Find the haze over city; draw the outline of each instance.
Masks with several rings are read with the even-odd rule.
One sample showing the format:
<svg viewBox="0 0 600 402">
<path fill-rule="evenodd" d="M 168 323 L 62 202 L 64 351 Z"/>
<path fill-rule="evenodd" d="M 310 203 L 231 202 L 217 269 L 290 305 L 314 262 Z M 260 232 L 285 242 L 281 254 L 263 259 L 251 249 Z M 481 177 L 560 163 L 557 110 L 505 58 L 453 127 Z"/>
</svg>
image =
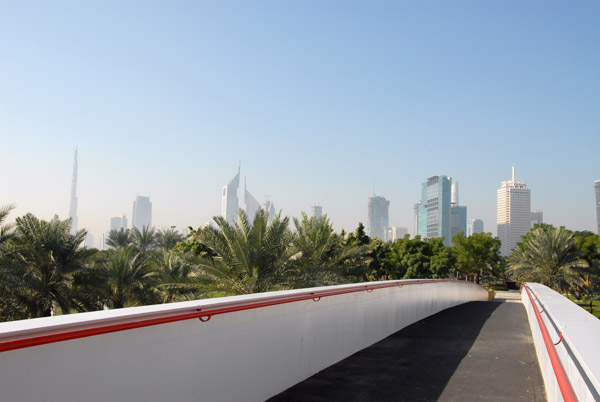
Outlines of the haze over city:
<svg viewBox="0 0 600 402">
<path fill-rule="evenodd" d="M 420 200 L 421 184 L 430 176 L 447 175 L 460 183 L 460 203 L 468 207 L 468 217 L 483 219 L 486 230 L 496 234 L 496 189 L 510 177 L 513 163 L 518 177 L 531 189 L 531 208 L 542 208 L 545 222 L 575 230 L 596 230 L 594 181 L 600 179 L 600 24 L 600 2 L 545 2 L 325 2 L 107 2 L 36 2 L 0 4 L 0 205 L 16 204 L 10 219 L 30 212 L 43 219 L 68 217 L 74 148 L 78 149 L 78 226 L 92 232 L 96 238 L 108 230 L 110 218 L 124 213 L 130 218 L 136 193 L 150 194 L 153 208 L 152 222 L 159 227 L 204 225 L 221 212 L 221 189 L 236 173 L 241 158 L 241 200 L 245 176 L 249 191 L 262 203 L 268 198 L 286 216 L 298 216 L 317 202 L 337 228 L 351 231 L 367 219 L 367 198 L 375 193 L 389 199 L 389 225 L 406 227 L 413 234 L 413 205 Z"/>
</svg>

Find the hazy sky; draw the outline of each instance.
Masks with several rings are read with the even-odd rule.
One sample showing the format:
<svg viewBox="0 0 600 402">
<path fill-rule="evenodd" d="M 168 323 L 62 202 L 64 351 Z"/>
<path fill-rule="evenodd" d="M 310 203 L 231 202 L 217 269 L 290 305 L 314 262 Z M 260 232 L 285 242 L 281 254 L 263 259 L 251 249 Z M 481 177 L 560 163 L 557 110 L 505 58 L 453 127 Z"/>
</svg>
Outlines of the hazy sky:
<svg viewBox="0 0 600 402">
<path fill-rule="evenodd" d="M 594 181 L 600 179 L 600 1 L 568 1 L 143 1 L 0 1 L 0 205 L 17 204 L 12 218 L 31 212 L 44 219 L 68 214 L 74 147 L 79 149 L 79 223 L 98 237 L 109 228 L 110 218 L 124 212 L 130 220 L 135 193 L 151 193 L 154 225 L 183 227 L 203 225 L 221 212 L 221 188 L 236 174 L 239 159 L 250 190 L 261 203 L 268 196 L 285 215 L 297 216 L 319 202 L 336 227 L 351 230 L 367 218 L 367 198 L 375 192 L 390 200 L 390 226 L 407 226 L 412 234 L 413 206 L 420 198 L 421 183 L 433 175 L 448 175 L 460 183 L 460 204 L 468 206 L 468 218 L 483 218 L 486 231 L 496 232 L 496 189 L 511 176 L 511 164 L 516 163 L 518 176 L 532 189 L 532 208 L 541 207 L 546 222 L 578 230 L 595 230 Z"/>
</svg>

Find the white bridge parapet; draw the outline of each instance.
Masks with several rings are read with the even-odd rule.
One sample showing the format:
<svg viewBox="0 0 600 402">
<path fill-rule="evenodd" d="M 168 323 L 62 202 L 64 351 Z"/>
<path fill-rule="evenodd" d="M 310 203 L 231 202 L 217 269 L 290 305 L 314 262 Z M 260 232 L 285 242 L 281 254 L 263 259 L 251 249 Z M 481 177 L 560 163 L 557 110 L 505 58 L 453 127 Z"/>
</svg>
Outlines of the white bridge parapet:
<svg viewBox="0 0 600 402">
<path fill-rule="evenodd" d="M 449 280 L 405 280 L 367 283 L 256 294 L 68 315 L 0 323 L 0 399 L 4 401 L 79 401 L 100 402 L 129 401 L 211 401 L 263 401 L 333 364 L 415 322 L 447 308 L 471 301 L 485 301 L 489 297 L 486 289 L 468 282 Z M 182 314 L 197 314 L 193 318 L 123 330 L 119 326 L 148 322 Z M 111 327 L 119 330 L 87 336 L 87 331 Z M 59 337 L 73 338 L 57 341 Z"/>
<path fill-rule="evenodd" d="M 563 399 L 555 371 L 551 362 L 534 309 L 538 310 L 550 336 L 556 352 L 578 401 L 600 401 L 600 320 L 572 302 L 562 295 L 543 285 L 535 283 L 526 283 L 531 291 L 534 304 L 532 304 L 524 287 L 521 292 L 522 301 L 527 311 L 536 350 L 545 385 L 548 401 L 562 401 Z"/>
</svg>

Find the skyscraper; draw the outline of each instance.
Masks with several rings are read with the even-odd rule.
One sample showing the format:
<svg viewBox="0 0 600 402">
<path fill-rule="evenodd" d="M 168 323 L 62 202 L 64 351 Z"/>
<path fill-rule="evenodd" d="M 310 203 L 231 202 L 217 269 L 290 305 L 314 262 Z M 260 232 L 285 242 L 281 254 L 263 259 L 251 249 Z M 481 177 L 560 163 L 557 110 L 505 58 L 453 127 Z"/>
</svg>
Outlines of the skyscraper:
<svg viewBox="0 0 600 402">
<path fill-rule="evenodd" d="M 321 218 L 323 214 L 322 210 L 322 206 L 316 205 L 315 205 L 311 207 L 311 216 L 317 218 Z"/>
<path fill-rule="evenodd" d="M 484 224 L 482 220 L 480 219 L 470 219 L 468 220 L 467 229 L 467 236 L 471 236 L 476 233 L 480 233 L 484 232 Z"/>
<path fill-rule="evenodd" d="M 408 229 L 404 227 L 390 227 L 389 230 L 389 234 L 387 238 L 386 237 L 386 241 L 396 241 L 396 240 L 404 238 L 405 235 L 408 234 Z"/>
<path fill-rule="evenodd" d="M 598 181 L 595 181 L 595 193 L 596 203 L 597 223 L 597 233 L 600 234 L 600 180 L 596 180 Z"/>
<path fill-rule="evenodd" d="M 543 212 L 541 209 L 537 208 L 535 211 L 531 212 L 531 227 L 533 228 L 535 224 L 540 225 L 543 223 Z"/>
<path fill-rule="evenodd" d="M 137 195 L 133 205 L 132 222 L 132 228 L 136 228 L 141 231 L 145 227 L 152 227 L 152 204 L 149 196 L 145 196 Z"/>
<path fill-rule="evenodd" d="M 251 222 L 252 221 L 253 221 L 255 217 L 256 213 L 260 208 L 260 204 L 252 195 L 247 189 L 246 180 L 245 181 L 244 201 L 246 208 L 246 213 Z"/>
<path fill-rule="evenodd" d="M 531 197 L 530 190 L 524 181 L 517 181 L 515 177 L 515 168 L 513 164 L 512 175 L 512 180 L 502 182 L 501 186 L 497 191 L 497 215 L 498 237 L 501 242 L 501 247 L 500 252 L 502 256 L 508 256 L 516 246 L 516 243 L 522 241 L 521 236 L 525 235 L 530 231 L 531 225 Z"/>
<path fill-rule="evenodd" d="M 418 211 L 418 235 L 424 238 L 444 237 L 444 245 L 450 246 L 451 242 L 451 189 L 452 181 L 451 177 L 445 176 L 432 176 L 427 181 L 422 184 L 422 191 L 421 202 L 417 205 Z"/>
<path fill-rule="evenodd" d="M 264 207 L 263 207 L 268 217 L 268 222 L 269 222 L 275 217 L 276 213 L 275 206 L 274 208 L 274 203 L 271 201 L 267 200 L 264 205 Z"/>
<path fill-rule="evenodd" d="M 459 197 L 458 182 L 453 182 L 451 186 L 451 240 L 457 233 L 462 232 L 465 236 L 467 232 L 467 206 L 459 206 Z"/>
<path fill-rule="evenodd" d="M 69 213 L 69 217 L 71 220 L 71 232 L 72 234 L 76 233 L 78 228 L 77 206 L 77 171 L 78 167 L 77 156 L 77 148 L 75 149 L 74 158 L 73 173 L 72 178 L 71 193 Z"/>
<path fill-rule="evenodd" d="M 385 229 L 389 227 L 389 208 L 390 202 L 381 196 L 368 197 L 368 216 L 366 234 L 370 237 L 376 237 L 381 240 L 385 240 Z"/>
<path fill-rule="evenodd" d="M 236 175 L 232 178 L 228 184 L 223 187 L 222 192 L 222 207 L 221 216 L 232 226 L 237 219 L 238 209 L 238 197 L 237 192 L 239 185 L 240 170 L 240 166 L 238 166 L 238 171 Z"/>
<path fill-rule="evenodd" d="M 414 236 L 419 235 L 419 233 L 426 230 L 426 227 L 421 230 L 419 227 L 419 216 L 421 209 L 420 210 L 421 201 L 418 201 L 420 202 L 414 204 L 413 213 L 413 230 Z"/>
<path fill-rule="evenodd" d="M 118 231 L 122 229 L 125 230 L 127 229 L 128 225 L 126 216 L 124 214 L 120 214 L 122 215 L 115 217 L 111 217 L 110 230 L 116 230 Z M 134 207 L 135 209 L 135 205 L 134 203 Z"/>
<path fill-rule="evenodd" d="M 466 237 L 467 231 L 467 206 L 451 205 L 451 238 L 452 238 L 461 231 Z"/>
<path fill-rule="evenodd" d="M 84 241 L 84 247 L 89 248 L 94 248 L 94 236 L 89 232 L 88 232 Z"/>
</svg>

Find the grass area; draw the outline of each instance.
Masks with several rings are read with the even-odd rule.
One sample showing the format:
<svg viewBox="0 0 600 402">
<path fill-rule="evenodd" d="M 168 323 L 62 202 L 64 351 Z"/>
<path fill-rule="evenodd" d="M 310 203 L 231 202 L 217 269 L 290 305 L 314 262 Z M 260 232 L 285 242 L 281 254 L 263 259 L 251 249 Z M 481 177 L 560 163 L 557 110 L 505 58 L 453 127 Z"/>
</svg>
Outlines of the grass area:
<svg viewBox="0 0 600 402">
<path fill-rule="evenodd" d="M 590 312 L 589 305 L 589 304 L 590 303 L 575 299 L 573 296 L 569 296 L 569 299 L 587 311 Z M 600 301 L 594 301 L 593 304 L 593 315 L 598 318 L 600 319 Z"/>
</svg>

